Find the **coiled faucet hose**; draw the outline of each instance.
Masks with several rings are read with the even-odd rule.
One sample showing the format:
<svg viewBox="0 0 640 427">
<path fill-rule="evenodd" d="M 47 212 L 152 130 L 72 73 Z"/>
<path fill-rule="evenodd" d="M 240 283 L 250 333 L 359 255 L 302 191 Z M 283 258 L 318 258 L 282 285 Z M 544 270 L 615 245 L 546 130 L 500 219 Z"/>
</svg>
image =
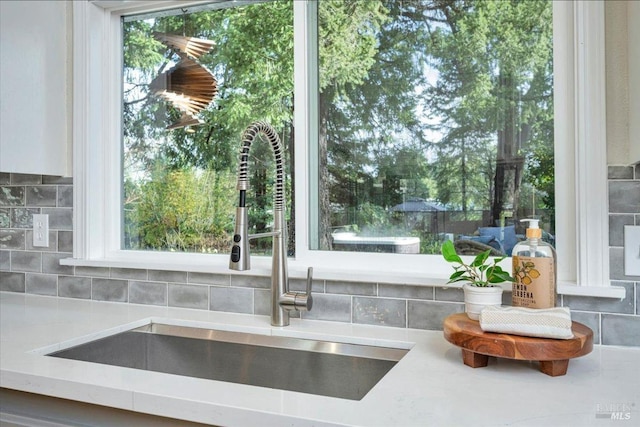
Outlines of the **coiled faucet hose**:
<svg viewBox="0 0 640 427">
<path fill-rule="evenodd" d="M 264 122 L 255 122 L 246 128 L 243 134 L 238 173 L 237 189 L 241 191 L 245 191 L 249 188 L 248 171 L 248 163 L 250 147 L 258 134 L 262 134 L 266 137 L 272 148 L 276 165 L 274 197 L 274 210 L 284 210 L 284 160 L 282 144 L 278 135 L 272 126 Z"/>
</svg>

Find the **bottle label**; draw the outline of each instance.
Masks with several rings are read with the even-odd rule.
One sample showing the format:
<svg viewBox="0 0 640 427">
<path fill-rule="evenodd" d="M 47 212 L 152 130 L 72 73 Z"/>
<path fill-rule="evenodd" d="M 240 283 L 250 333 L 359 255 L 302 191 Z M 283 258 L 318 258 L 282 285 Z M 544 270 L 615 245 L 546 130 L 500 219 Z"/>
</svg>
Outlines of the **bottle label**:
<svg viewBox="0 0 640 427">
<path fill-rule="evenodd" d="M 513 283 L 512 292 L 512 305 L 515 306 L 533 308 L 550 308 L 555 307 L 556 296 L 555 293 L 555 269 L 553 258 L 541 257 L 512 256 L 513 268 L 513 277 L 517 280 Z"/>
</svg>

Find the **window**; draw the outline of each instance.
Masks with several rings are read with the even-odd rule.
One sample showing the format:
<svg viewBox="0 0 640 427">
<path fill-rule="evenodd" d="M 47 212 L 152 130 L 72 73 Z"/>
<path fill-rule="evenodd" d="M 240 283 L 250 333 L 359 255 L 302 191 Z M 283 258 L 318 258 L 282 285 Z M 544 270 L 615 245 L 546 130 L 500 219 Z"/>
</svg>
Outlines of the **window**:
<svg viewBox="0 0 640 427">
<path fill-rule="evenodd" d="M 74 2 L 74 171 L 76 204 L 74 258 L 68 264 L 103 265 L 227 272 L 227 255 L 174 254 L 140 252 L 135 254 L 121 250 L 119 213 L 120 187 L 116 171 L 120 170 L 119 157 L 120 112 L 116 95 L 120 91 L 117 76 L 121 73 L 119 28 L 121 16 L 178 5 L 184 8 L 185 2 L 146 2 L 142 5 L 129 2 Z M 561 281 L 608 287 L 606 206 L 602 206 L 606 193 L 605 141 L 603 131 L 603 69 L 603 2 L 554 2 L 554 65 L 556 165 L 560 164 L 564 170 L 556 179 L 556 221 Z M 316 52 L 318 34 L 312 25 L 316 19 L 315 2 L 295 1 L 294 6 L 295 109 L 294 120 L 296 143 L 295 157 L 296 257 L 289 263 L 293 276 L 302 275 L 307 265 L 315 265 L 318 277 L 424 284 L 435 283 L 448 274 L 450 268 L 436 256 L 410 255 L 395 256 L 391 254 L 319 251 L 309 249 L 315 237 L 309 230 L 317 221 L 318 212 L 307 207 L 318 203 L 310 189 L 318 167 L 308 160 L 317 146 L 312 143 L 317 134 L 317 105 L 309 95 L 318 84 Z M 268 274 L 269 260 L 256 258 L 252 274 Z M 575 236 L 587 236 L 582 230 L 591 230 L 588 241 L 577 240 Z M 590 271 L 584 259 L 592 261 Z"/>
<path fill-rule="evenodd" d="M 439 254 L 443 239 L 454 239 L 459 251 L 470 255 L 491 248 L 495 254 L 511 255 L 512 248 L 525 233 L 520 218 L 539 217 L 545 240 L 554 245 L 554 209 L 552 1 L 523 2 L 491 1 L 440 3 L 420 0 L 398 1 L 318 2 L 318 179 L 318 222 L 314 230 L 313 249 L 376 252 Z"/>
<path fill-rule="evenodd" d="M 523 229 L 518 220 L 524 217 L 540 217 L 545 237 L 553 245 L 553 111 L 551 2 L 486 2 L 435 5 L 422 0 L 402 2 L 361 0 L 349 2 L 317 1 L 318 13 L 318 125 L 318 180 L 310 189 L 318 194 L 318 224 L 312 224 L 312 249 L 437 254 L 444 238 L 455 238 L 460 250 L 471 255 L 491 247 L 496 255 L 509 255 Z M 233 226 L 238 135 L 253 120 L 264 120 L 279 128 L 287 153 L 293 152 L 293 4 L 285 0 L 241 5 L 225 2 L 123 17 L 123 206 L 122 249 L 226 253 Z M 217 97 L 194 118 L 173 105 L 168 86 L 185 64 L 217 83 Z M 250 224 L 257 233 L 268 229 L 271 192 L 268 148 L 259 145 L 252 151 Z M 176 44 L 188 38 L 201 40 L 210 51 L 193 53 L 186 59 Z M 266 37 L 263 28 L 278 29 Z"/>
<path fill-rule="evenodd" d="M 285 163 L 290 167 L 293 123 L 293 7 L 290 1 L 240 3 L 225 1 L 196 6 L 125 16 L 122 23 L 123 41 L 123 158 L 122 249 L 214 253 L 228 253 L 238 195 L 236 188 L 238 155 L 242 132 L 251 123 L 258 120 L 268 122 L 275 127 L 285 148 Z M 252 148 L 250 161 L 249 223 L 253 233 L 269 231 L 271 213 L 273 157 L 270 146 L 256 142 Z M 192 106 L 171 102 L 177 94 L 190 93 L 192 97 L 202 103 Z M 253 255 L 270 251 L 270 239 L 261 239 L 253 249 Z M 203 44 L 201 50 L 180 49 L 181 43 Z M 182 81 L 188 72 L 190 81 L 199 83 L 188 88 Z M 291 187 L 287 186 L 286 200 L 291 200 Z M 273 34 L 264 30 L 271 28 L 278 29 Z"/>
</svg>

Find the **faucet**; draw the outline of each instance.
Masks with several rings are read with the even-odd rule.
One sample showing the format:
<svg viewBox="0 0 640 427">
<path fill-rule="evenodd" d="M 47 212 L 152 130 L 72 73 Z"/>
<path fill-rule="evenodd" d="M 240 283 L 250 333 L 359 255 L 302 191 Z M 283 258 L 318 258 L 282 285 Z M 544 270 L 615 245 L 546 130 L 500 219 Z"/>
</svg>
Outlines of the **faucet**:
<svg viewBox="0 0 640 427">
<path fill-rule="evenodd" d="M 313 303 L 311 289 L 313 269 L 309 267 L 307 273 L 306 292 L 293 292 L 289 290 L 289 284 L 287 260 L 287 230 L 285 218 L 284 187 L 284 156 L 281 142 L 276 132 L 269 124 L 262 122 L 255 122 L 246 129 L 243 135 L 238 172 L 237 189 L 239 193 L 239 203 L 236 209 L 236 218 L 229 265 L 230 269 L 238 271 L 250 270 L 250 262 L 249 241 L 256 238 L 267 237 L 272 237 L 271 310 L 271 326 L 289 326 L 290 311 L 310 311 Z M 263 134 L 269 142 L 273 150 L 276 166 L 276 171 L 273 208 L 274 218 L 272 232 L 248 235 L 248 220 L 246 202 L 246 192 L 249 187 L 248 172 L 248 156 L 251 145 L 258 134 Z"/>
</svg>

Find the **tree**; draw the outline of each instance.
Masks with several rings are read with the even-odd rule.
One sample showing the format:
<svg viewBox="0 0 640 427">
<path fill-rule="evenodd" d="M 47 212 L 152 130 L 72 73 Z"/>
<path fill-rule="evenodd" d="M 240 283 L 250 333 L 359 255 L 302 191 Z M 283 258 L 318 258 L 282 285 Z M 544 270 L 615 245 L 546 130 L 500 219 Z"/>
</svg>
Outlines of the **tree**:
<svg viewBox="0 0 640 427">
<path fill-rule="evenodd" d="M 433 96 L 430 103 L 432 108 L 451 122 L 469 124 L 485 136 L 493 134 L 497 143 L 493 192 L 491 199 L 491 223 L 497 225 L 504 210 L 517 208 L 526 155 L 533 140 L 540 138 L 541 121 L 552 120 L 549 111 L 552 107 L 551 60 L 551 3 L 546 1 L 506 1 L 453 1 L 441 2 L 442 27 L 436 28 L 431 37 L 430 54 L 440 74 L 438 82 L 428 93 Z M 552 146 L 552 140 L 546 138 L 545 145 Z"/>
<path fill-rule="evenodd" d="M 332 166 L 330 156 L 344 156 L 349 157 L 358 156 L 357 149 L 352 152 L 342 147 L 357 145 L 357 141 L 351 144 L 339 135 L 339 122 L 348 118 L 344 114 L 337 120 L 331 120 L 339 113 L 332 109 L 343 101 L 348 105 L 346 92 L 349 87 L 361 85 L 374 62 L 374 56 L 376 52 L 376 36 L 379 26 L 386 16 L 380 0 L 346 2 L 339 0 L 327 0 L 318 3 L 319 58 L 319 95 L 318 164 L 319 175 L 318 179 L 319 221 L 319 249 L 331 249 L 331 190 L 332 178 L 338 172 L 335 168 L 331 171 Z M 344 184 L 344 178 L 332 181 L 339 185 Z M 357 170 L 346 171 L 352 178 Z M 346 165 L 355 163 L 347 161 Z"/>
</svg>

